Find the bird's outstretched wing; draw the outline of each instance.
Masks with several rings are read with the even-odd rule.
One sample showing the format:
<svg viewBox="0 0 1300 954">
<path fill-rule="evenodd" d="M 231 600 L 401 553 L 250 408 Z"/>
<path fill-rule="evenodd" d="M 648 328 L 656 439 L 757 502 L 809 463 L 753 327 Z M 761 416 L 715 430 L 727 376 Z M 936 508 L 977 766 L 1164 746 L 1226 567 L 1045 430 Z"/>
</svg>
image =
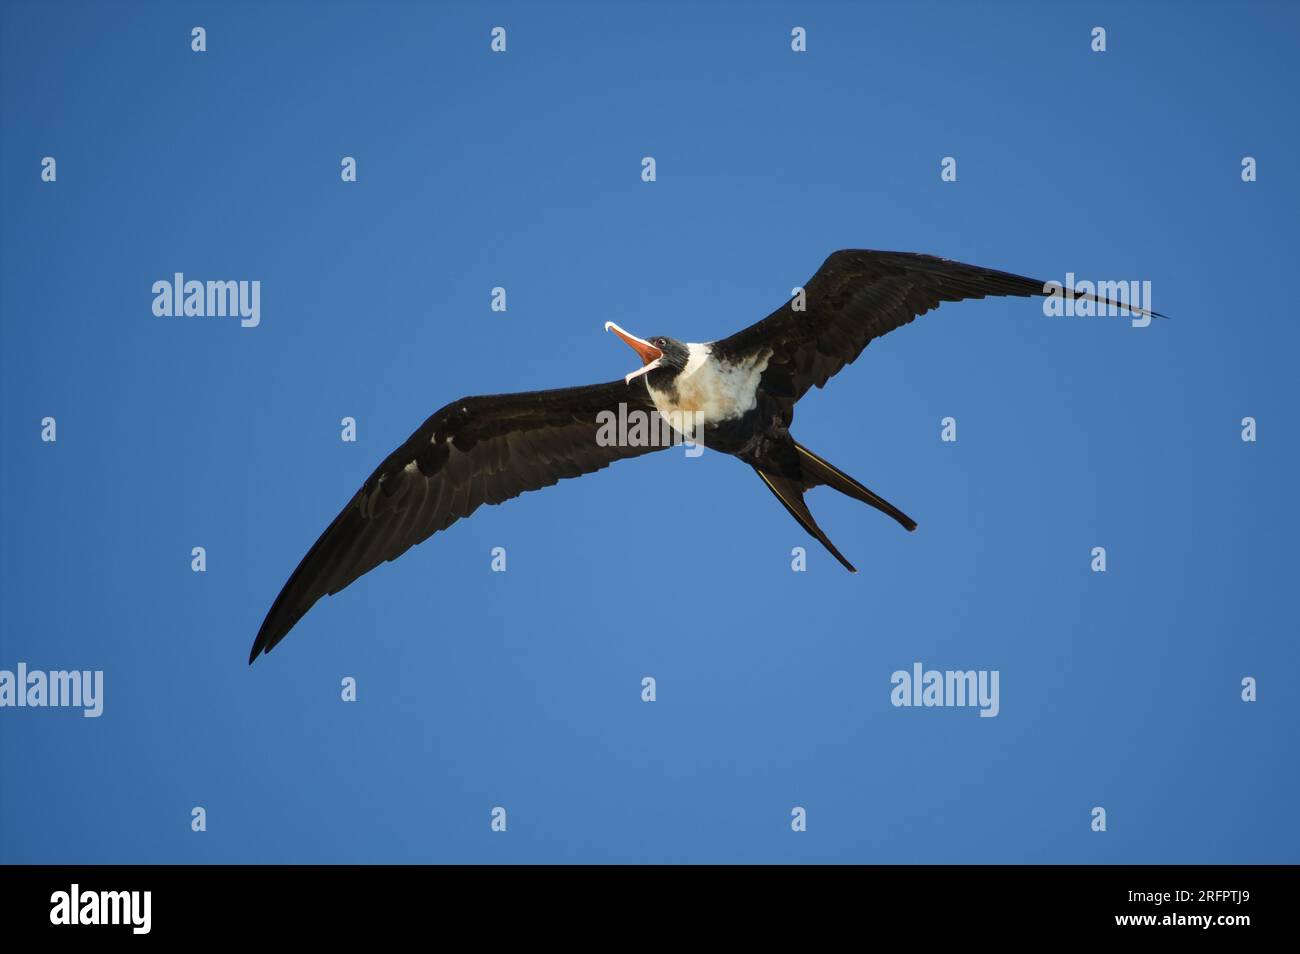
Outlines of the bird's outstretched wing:
<svg viewBox="0 0 1300 954">
<path fill-rule="evenodd" d="M 621 380 L 600 385 L 514 394 L 468 397 L 438 410 L 375 470 L 308 552 L 281 591 L 260 628 L 250 654 L 250 664 L 261 652 L 269 652 L 322 596 L 334 594 L 382 562 L 395 559 L 406 550 L 485 504 L 497 504 L 523 493 L 604 468 L 616 460 L 635 457 L 661 448 L 653 445 L 627 446 L 600 433 L 606 411 L 618 416 L 620 403 L 648 415 L 647 434 L 663 433 L 645 388 L 632 388 Z"/>
<path fill-rule="evenodd" d="M 843 250 L 832 253 L 804 288 L 804 311 L 795 310 L 794 298 L 760 322 L 712 345 L 715 354 L 738 360 L 763 352 L 770 354 L 762 385 L 769 394 L 788 402 L 787 411 L 813 386 L 821 387 L 846 365 L 854 361 L 869 343 L 945 302 L 996 296 L 1047 296 L 1044 282 L 996 270 L 969 265 L 924 254 L 867 250 Z M 1117 306 L 1124 304 L 1077 291 L 1074 297 Z M 1134 307 L 1136 313 L 1165 316 Z"/>
</svg>

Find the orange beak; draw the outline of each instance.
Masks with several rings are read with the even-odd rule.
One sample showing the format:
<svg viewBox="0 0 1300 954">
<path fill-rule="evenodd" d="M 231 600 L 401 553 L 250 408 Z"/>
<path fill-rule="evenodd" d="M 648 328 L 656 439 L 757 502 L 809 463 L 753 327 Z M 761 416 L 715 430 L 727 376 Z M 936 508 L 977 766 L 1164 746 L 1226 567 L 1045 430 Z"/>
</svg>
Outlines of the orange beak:
<svg viewBox="0 0 1300 954">
<path fill-rule="evenodd" d="M 657 367 L 664 354 L 662 350 L 647 341 L 629 333 L 612 322 L 606 322 L 605 329 L 614 333 L 637 353 L 642 362 L 642 368 L 625 376 L 625 382 L 630 384 L 633 379 Z"/>
</svg>

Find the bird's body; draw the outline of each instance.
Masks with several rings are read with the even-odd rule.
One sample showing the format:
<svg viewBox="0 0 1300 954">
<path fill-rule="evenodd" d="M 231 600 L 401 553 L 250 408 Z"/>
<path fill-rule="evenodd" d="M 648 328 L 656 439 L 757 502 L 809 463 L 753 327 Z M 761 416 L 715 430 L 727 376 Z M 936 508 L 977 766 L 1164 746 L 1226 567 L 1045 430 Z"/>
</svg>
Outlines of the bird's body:
<svg viewBox="0 0 1300 954">
<path fill-rule="evenodd" d="M 689 358 L 683 371 L 659 386 L 652 380 L 647 381 L 647 388 L 658 411 L 670 420 L 685 414 L 693 415 L 708 428 L 741 416 L 755 409 L 762 374 L 766 367 L 767 354 L 759 354 L 734 362 L 714 356 L 710 343 L 686 343 Z"/>
<path fill-rule="evenodd" d="M 848 250 L 832 254 L 798 296 L 759 322 L 724 340 L 687 344 L 671 338 L 641 339 L 610 323 L 606 325 L 638 353 L 644 365 L 620 381 L 584 387 L 464 398 L 439 410 L 379 465 L 305 556 L 277 597 L 254 642 L 249 662 L 275 646 L 318 599 L 343 588 L 380 563 L 393 558 L 486 503 L 492 504 L 659 449 L 662 443 L 599 440 L 604 418 L 620 407 L 663 419 L 684 438 L 747 462 L 790 514 L 851 572 L 853 568 L 816 524 L 804 501 L 805 491 L 823 484 L 879 509 L 911 531 L 917 526 L 911 518 L 795 440 L 790 432 L 796 402 L 812 387 L 821 387 L 873 340 L 947 301 L 988 296 L 1046 296 L 1050 285 L 1007 273 L 913 253 Z M 1117 306 L 1090 293 L 1075 292 L 1076 297 Z"/>
<path fill-rule="evenodd" d="M 695 440 L 713 449 L 730 453 L 736 453 L 736 443 L 749 429 L 744 424 L 756 425 L 758 420 L 761 378 L 767 363 L 767 355 L 761 353 L 734 361 L 713 355 L 711 343 L 685 343 L 687 358 L 683 370 L 674 376 L 664 376 L 662 381 L 654 372 L 646 375 L 646 389 L 657 411 L 684 439 Z"/>
</svg>

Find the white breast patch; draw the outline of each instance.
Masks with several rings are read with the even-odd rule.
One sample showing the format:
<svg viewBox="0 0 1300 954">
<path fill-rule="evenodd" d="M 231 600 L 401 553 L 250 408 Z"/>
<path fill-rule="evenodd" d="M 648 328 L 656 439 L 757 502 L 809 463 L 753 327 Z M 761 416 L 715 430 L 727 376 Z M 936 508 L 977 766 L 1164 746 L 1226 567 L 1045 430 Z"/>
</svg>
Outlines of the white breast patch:
<svg viewBox="0 0 1300 954">
<path fill-rule="evenodd" d="M 756 393 L 761 376 L 767 365 L 767 355 L 736 365 L 714 359 L 708 344 L 689 343 L 689 358 L 685 368 L 674 380 L 676 395 L 647 386 L 658 411 L 678 431 L 690 437 L 694 427 L 712 424 L 742 416 L 757 405 Z"/>
</svg>

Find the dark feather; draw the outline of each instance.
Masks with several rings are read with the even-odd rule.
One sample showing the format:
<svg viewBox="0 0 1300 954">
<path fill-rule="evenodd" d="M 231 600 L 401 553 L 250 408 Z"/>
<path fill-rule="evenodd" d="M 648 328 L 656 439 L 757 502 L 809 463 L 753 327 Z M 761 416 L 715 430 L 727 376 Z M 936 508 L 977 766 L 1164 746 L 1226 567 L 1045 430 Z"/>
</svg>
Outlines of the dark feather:
<svg viewBox="0 0 1300 954">
<path fill-rule="evenodd" d="M 830 255 L 805 287 L 805 310 L 795 312 L 793 299 L 761 321 L 728 338 L 713 343 L 714 354 L 735 360 L 763 352 L 770 354 L 762 382 L 763 390 L 780 400 L 787 425 L 792 420 L 794 404 L 812 387 L 823 387 L 830 378 L 858 357 L 869 343 L 945 302 L 996 296 L 1045 296 L 1045 282 L 923 254 L 866 250 L 841 250 Z M 1075 295 L 1106 304 L 1120 304 L 1092 295 Z"/>
<path fill-rule="evenodd" d="M 375 470 L 305 556 L 276 599 L 260 629 L 250 653 L 250 661 L 273 648 L 321 597 L 336 593 L 382 562 L 393 560 L 418 543 L 486 504 L 497 504 L 529 491 L 601 469 L 615 461 L 658 450 L 659 446 L 600 446 L 597 439 L 601 411 L 618 412 L 620 402 L 649 415 L 657 434 L 660 424 L 644 386 L 630 388 L 622 380 L 602 385 L 515 394 L 468 397 L 438 410 Z"/>
</svg>

